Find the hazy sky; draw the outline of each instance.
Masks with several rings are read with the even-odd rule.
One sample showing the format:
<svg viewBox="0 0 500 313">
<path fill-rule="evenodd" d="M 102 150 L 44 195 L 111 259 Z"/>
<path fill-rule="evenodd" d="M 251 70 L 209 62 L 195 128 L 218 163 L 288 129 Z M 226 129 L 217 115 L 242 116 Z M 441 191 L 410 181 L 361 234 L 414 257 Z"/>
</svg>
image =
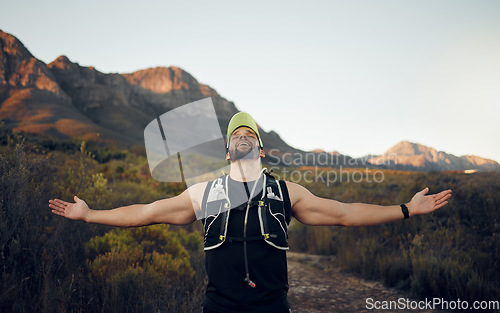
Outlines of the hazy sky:
<svg viewBox="0 0 500 313">
<path fill-rule="evenodd" d="M 210 85 L 222 96 L 235 103 L 238 109 L 252 114 L 265 131 L 275 130 L 291 145 L 304 150 L 319 148 L 355 156 L 383 152 L 401 140 L 416 142 L 456 155 L 472 154 L 500 161 L 500 1 L 469 0 L 393 1 L 164 1 L 11 1 L 1 0 L 0 28 L 21 40 L 34 56 L 49 64 L 61 54 L 83 66 L 94 66 L 98 71 L 125 73 L 157 66 L 177 66 L 187 71 L 200 82 Z"/>
</svg>

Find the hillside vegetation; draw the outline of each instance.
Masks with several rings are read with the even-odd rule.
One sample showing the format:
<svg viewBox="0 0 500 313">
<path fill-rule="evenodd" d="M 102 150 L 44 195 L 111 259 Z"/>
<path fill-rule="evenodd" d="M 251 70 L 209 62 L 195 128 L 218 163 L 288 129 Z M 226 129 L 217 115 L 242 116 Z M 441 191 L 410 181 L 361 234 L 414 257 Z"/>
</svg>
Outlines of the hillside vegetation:
<svg viewBox="0 0 500 313">
<path fill-rule="evenodd" d="M 160 183 L 152 180 L 142 147 L 125 150 L 77 141 L 61 141 L 40 137 L 27 138 L 0 128 L 0 311 L 8 312 L 198 312 L 203 298 L 205 278 L 200 221 L 183 228 L 163 225 L 139 228 L 123 229 L 66 220 L 49 212 L 48 200 L 55 197 L 70 200 L 76 193 L 94 209 L 106 209 L 133 203 L 146 203 L 181 193 L 186 186 L 175 183 Z M 454 189 L 452 202 L 441 210 L 430 215 L 376 227 L 356 228 L 328 227 L 307 227 L 293 221 L 290 232 L 291 250 L 336 256 L 333 265 L 411 292 L 419 297 L 440 297 L 452 300 L 500 300 L 499 221 L 499 173 L 479 173 L 467 175 L 460 173 L 416 173 L 384 171 L 384 180 L 379 182 L 338 182 L 328 186 L 321 182 L 303 183 L 316 194 L 346 202 L 365 202 L 383 204 L 401 203 L 409 200 L 413 194 L 427 186 L 434 192 L 448 188 Z"/>
<path fill-rule="evenodd" d="M 328 189 L 322 182 L 317 183 L 303 184 L 318 195 L 346 202 L 362 202 L 386 205 L 408 202 L 414 194 L 427 186 L 432 193 L 451 188 L 453 193 L 450 203 L 443 208 L 429 215 L 413 217 L 407 220 L 376 226 L 355 228 L 333 227 L 309 227 L 296 222 L 291 226 L 290 237 L 291 245 L 297 251 L 336 256 L 333 266 L 339 266 L 345 270 L 359 274 L 365 278 L 382 281 L 388 286 L 408 291 L 418 298 L 441 298 L 450 301 L 465 300 L 472 305 L 472 301 L 487 301 L 500 299 L 500 245 L 498 236 L 500 229 L 500 175 L 496 173 L 478 173 L 470 175 L 459 173 L 425 173 L 384 171 L 384 180 L 377 183 L 367 181 L 336 183 Z"/>
</svg>

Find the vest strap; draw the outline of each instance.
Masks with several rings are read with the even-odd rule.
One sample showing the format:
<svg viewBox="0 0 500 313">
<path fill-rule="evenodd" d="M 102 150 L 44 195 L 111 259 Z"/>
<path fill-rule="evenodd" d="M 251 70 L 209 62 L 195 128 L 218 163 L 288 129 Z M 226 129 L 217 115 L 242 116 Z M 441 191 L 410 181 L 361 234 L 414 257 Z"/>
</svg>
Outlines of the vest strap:
<svg viewBox="0 0 500 313">
<path fill-rule="evenodd" d="M 242 237 L 229 237 L 228 236 L 227 241 L 231 243 L 231 242 L 235 242 L 254 241 L 261 240 L 264 238 L 261 236 L 247 236 L 246 238 Z"/>
<path fill-rule="evenodd" d="M 245 211 L 247 206 L 248 202 L 246 202 L 230 209 L 232 210 L 236 210 Z M 250 202 L 250 207 L 259 206 L 264 206 L 264 202 L 260 200 L 253 200 L 251 201 Z"/>
</svg>

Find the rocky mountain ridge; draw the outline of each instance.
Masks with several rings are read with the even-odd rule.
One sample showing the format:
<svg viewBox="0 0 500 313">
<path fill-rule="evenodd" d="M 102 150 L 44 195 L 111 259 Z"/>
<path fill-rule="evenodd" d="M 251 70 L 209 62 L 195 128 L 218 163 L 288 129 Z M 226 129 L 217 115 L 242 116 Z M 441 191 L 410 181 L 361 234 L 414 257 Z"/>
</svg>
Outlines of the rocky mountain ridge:
<svg viewBox="0 0 500 313">
<path fill-rule="evenodd" d="M 216 91 L 207 85 L 199 83 L 192 75 L 177 67 L 159 67 L 142 70 L 130 74 L 102 73 L 91 67 L 83 67 L 76 63 L 70 61 L 68 57 L 62 55 L 48 65 L 36 59 L 17 38 L 0 30 L 0 119 L 5 123 L 5 127 L 23 132 L 44 134 L 59 138 L 77 138 L 125 146 L 136 144 L 143 144 L 143 134 L 145 126 L 158 116 L 182 105 L 208 97 L 212 98 L 222 132 L 226 131 L 229 120 L 238 110 L 234 104 L 220 96 Z M 262 138 L 269 146 L 292 151 L 297 150 L 287 145 L 276 133 L 262 131 Z"/>
<path fill-rule="evenodd" d="M 146 125 L 158 116 L 182 105 L 208 97 L 212 98 L 222 133 L 225 134 L 229 120 L 238 110 L 234 104 L 222 97 L 212 88 L 207 85 L 199 83 L 192 75 L 177 67 L 156 67 L 125 74 L 99 72 L 94 67 L 83 67 L 64 56 L 59 57 L 48 65 L 35 58 L 30 52 L 17 38 L 0 30 L 0 121 L 4 122 L 4 127 L 22 132 L 42 134 L 58 138 L 76 138 L 123 146 L 144 145 L 143 133 Z M 425 146 L 407 142 L 403 142 L 391 148 L 383 155 L 370 157 L 368 161 L 361 165 L 409 170 L 463 170 L 467 169 L 492 170 L 500 170 L 500 166 L 497 162 L 474 156 L 457 157 Z M 277 159 L 287 156 L 315 153 L 319 161 L 324 151 L 308 152 L 301 151 L 290 146 L 274 131 L 267 132 L 261 129 L 261 135 L 267 151 L 271 149 L 279 152 L 272 155 Z M 329 166 L 358 166 L 356 159 L 335 153 L 335 162 Z"/>
<path fill-rule="evenodd" d="M 368 158 L 368 162 L 372 164 L 385 166 L 393 168 L 408 169 L 408 168 L 423 169 L 428 171 L 465 170 L 492 171 L 499 171 L 500 165 L 496 161 L 483 158 L 478 156 L 468 155 L 458 157 L 454 155 L 420 144 L 407 141 L 402 141 L 387 150 L 384 154 L 375 156 Z"/>
</svg>

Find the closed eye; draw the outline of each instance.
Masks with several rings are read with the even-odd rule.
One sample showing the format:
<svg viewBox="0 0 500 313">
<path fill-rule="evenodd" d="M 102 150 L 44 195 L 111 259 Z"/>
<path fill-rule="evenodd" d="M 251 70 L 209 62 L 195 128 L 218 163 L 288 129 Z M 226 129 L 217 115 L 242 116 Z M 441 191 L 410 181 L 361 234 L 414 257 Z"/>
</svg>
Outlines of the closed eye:
<svg viewBox="0 0 500 313">
<path fill-rule="evenodd" d="M 255 133 L 250 131 L 240 132 L 237 131 L 231 135 L 231 138 L 240 138 L 241 136 L 245 136 L 253 138 L 256 138 L 256 134 Z"/>
</svg>

